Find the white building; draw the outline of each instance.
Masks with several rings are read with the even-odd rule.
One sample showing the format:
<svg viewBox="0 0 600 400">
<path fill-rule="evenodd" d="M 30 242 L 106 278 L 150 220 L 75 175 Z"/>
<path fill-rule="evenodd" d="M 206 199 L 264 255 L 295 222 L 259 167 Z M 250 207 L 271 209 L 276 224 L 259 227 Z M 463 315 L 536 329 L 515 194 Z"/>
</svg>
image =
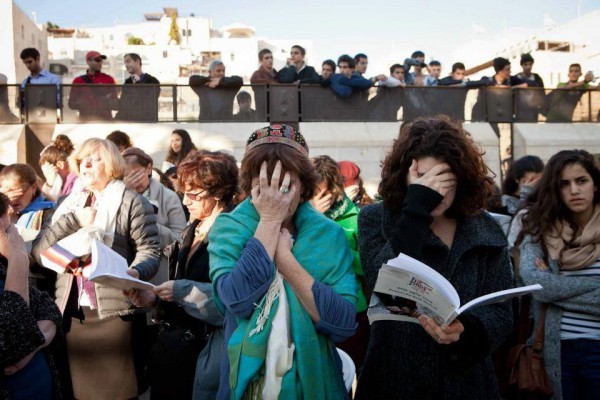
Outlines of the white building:
<svg viewBox="0 0 600 400">
<path fill-rule="evenodd" d="M 48 62 L 47 35 L 46 31 L 32 20 L 11 0 L 0 0 L 0 15 L 3 16 L 0 26 L 0 49 L 7 49 L 0 58 L 0 73 L 6 75 L 9 83 L 21 82 L 29 73 L 20 58 L 20 53 L 24 48 L 31 47 L 37 48 L 41 54 L 41 59 L 45 68 L 48 68 Z"/>
<path fill-rule="evenodd" d="M 211 18 L 192 15 L 186 17 L 178 16 L 176 20 L 181 42 L 177 45 L 169 36 L 172 24 L 172 16 L 176 9 L 165 8 L 164 12 L 145 14 L 146 21 L 136 24 L 127 24 L 97 28 L 79 28 L 71 35 L 61 33 L 48 37 L 48 48 L 52 62 L 60 62 L 68 67 L 70 73 L 62 78 L 66 82 L 85 72 L 86 66 L 84 58 L 87 51 L 95 50 L 107 55 L 108 60 L 105 64 L 103 71 L 115 77 L 119 83 L 127 78 L 122 59 L 124 54 L 131 52 L 141 54 L 144 71 L 156 76 L 162 83 L 175 83 L 186 84 L 191 74 L 207 74 L 209 61 L 220 58 L 226 66 L 226 75 L 241 75 L 247 83 L 251 75 L 258 65 L 257 53 L 264 48 L 272 49 L 275 59 L 275 68 L 284 67 L 291 45 L 299 44 L 307 48 L 309 62 L 313 47 L 312 42 L 303 40 L 293 41 L 270 40 L 256 36 L 254 28 L 240 24 L 231 25 L 218 30 L 213 28 Z M 132 45 L 134 41 L 144 44 Z"/>
<path fill-rule="evenodd" d="M 520 72 L 520 54 L 530 53 L 535 60 L 533 71 L 541 76 L 547 88 L 555 88 L 559 83 L 567 81 L 568 66 L 573 63 L 581 64 L 583 72 L 594 71 L 596 75 L 600 75 L 600 44 L 598 40 L 598 35 L 600 23 L 600 10 L 595 10 L 576 19 L 561 25 L 555 25 L 547 15 L 545 19 L 546 25 L 542 30 L 517 28 L 511 29 L 496 37 L 476 39 L 457 49 L 453 59 L 463 61 L 468 68 L 485 63 L 496 57 L 505 57 L 511 61 L 513 74 Z M 490 76 L 495 72 L 489 68 L 471 77 Z"/>
</svg>

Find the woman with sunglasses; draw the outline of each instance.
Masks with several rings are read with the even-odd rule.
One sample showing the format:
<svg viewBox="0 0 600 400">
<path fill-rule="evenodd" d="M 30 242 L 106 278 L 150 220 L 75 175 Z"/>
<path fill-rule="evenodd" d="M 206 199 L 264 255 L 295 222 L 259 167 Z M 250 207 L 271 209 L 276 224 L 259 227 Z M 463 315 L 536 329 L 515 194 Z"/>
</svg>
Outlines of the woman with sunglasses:
<svg viewBox="0 0 600 400">
<path fill-rule="evenodd" d="M 155 318 L 161 321 L 161 330 L 151 355 L 148 367 L 152 399 L 191 399 L 215 399 L 219 381 L 219 370 L 223 345 L 223 316 L 215 306 L 209 274 L 208 234 L 217 216 L 232 209 L 238 188 L 238 170 L 234 157 L 221 152 L 200 151 L 186 158 L 178 167 L 179 184 L 184 193 L 183 203 L 187 206 L 192 222 L 182 233 L 180 241 L 176 242 L 165 251 L 169 258 L 169 280 L 150 291 L 135 291 L 131 297 L 136 306 L 156 306 Z"/>
<path fill-rule="evenodd" d="M 93 236 L 127 260 L 127 264 L 132 275 L 146 281 L 152 278 L 158 270 L 160 258 L 158 230 L 154 210 L 146 198 L 127 188 L 122 181 L 125 171 L 125 162 L 114 143 L 101 139 L 93 138 L 85 141 L 76 149 L 69 159 L 71 170 L 78 173 L 82 189 L 75 190 L 63 201 L 54 214 L 50 224 L 46 224 L 34 242 L 32 254 L 41 263 L 41 252 L 51 247 L 64 238 L 76 233 L 85 237 L 86 233 L 93 232 Z M 73 386 L 74 397 L 80 399 L 125 399 L 137 397 L 143 386 L 141 363 L 136 351 L 143 347 L 144 337 L 136 331 L 145 328 L 146 323 L 145 314 L 134 315 L 136 311 L 121 290 L 89 281 L 86 273 L 66 268 L 64 273 L 58 274 L 56 285 L 56 301 L 63 315 L 69 365 Z"/>
</svg>

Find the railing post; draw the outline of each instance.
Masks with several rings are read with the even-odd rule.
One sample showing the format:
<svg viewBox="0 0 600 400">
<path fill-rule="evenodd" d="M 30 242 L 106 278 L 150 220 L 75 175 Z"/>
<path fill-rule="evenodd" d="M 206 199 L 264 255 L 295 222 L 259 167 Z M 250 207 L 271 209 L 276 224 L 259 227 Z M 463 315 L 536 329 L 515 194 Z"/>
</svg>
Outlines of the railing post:
<svg viewBox="0 0 600 400">
<path fill-rule="evenodd" d="M 592 90 L 587 89 L 588 95 L 588 121 L 591 122 L 593 121 L 592 112 L 592 95 L 591 97 Z"/>
<path fill-rule="evenodd" d="M 173 120 L 174 122 L 178 122 L 177 107 L 178 102 L 177 101 L 177 96 L 178 92 L 177 89 L 177 85 L 173 85 L 172 95 L 173 107 Z"/>
</svg>

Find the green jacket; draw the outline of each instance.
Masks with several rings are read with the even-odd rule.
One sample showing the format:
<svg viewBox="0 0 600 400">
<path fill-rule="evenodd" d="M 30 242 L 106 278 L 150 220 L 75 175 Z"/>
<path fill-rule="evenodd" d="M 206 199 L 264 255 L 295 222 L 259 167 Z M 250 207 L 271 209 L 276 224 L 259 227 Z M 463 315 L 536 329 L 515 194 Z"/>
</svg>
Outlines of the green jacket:
<svg viewBox="0 0 600 400">
<path fill-rule="evenodd" d="M 350 248 L 353 256 L 353 260 L 352 269 L 356 276 L 357 284 L 359 288 L 356 309 L 358 313 L 366 310 L 368 306 L 367 300 L 363 288 L 364 275 L 360 260 L 358 248 L 358 218 L 359 210 L 353 202 L 344 194 L 344 198 L 333 204 L 331 208 L 324 213 L 327 217 L 333 220 L 343 228 Z"/>
</svg>

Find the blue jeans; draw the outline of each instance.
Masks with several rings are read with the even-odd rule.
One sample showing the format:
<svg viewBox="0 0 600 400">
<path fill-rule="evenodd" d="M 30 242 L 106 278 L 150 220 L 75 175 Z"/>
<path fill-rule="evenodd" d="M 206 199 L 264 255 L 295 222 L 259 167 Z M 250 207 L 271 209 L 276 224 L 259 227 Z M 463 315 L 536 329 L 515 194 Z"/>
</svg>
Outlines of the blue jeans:
<svg viewBox="0 0 600 400">
<path fill-rule="evenodd" d="M 578 339 L 575 340 L 565 340 L 561 341 L 561 378 L 563 397 L 564 400 L 569 400 L 573 399 L 582 400 L 600 400 L 600 340 Z"/>
</svg>

